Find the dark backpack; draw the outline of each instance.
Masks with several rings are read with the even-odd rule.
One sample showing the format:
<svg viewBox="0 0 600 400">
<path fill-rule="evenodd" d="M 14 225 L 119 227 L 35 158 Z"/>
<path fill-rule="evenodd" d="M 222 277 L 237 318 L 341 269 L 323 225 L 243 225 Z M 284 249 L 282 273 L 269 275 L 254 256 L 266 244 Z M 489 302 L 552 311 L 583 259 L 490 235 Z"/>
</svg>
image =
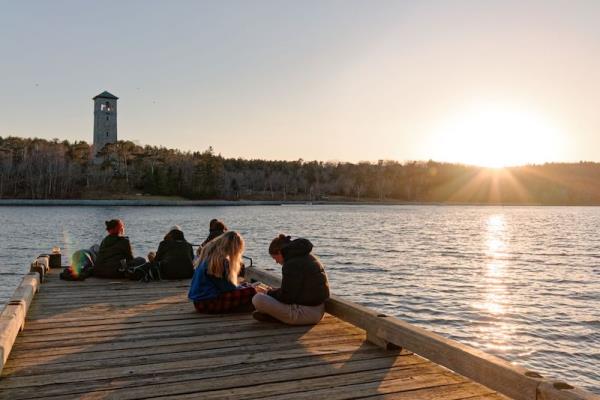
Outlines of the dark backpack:
<svg viewBox="0 0 600 400">
<path fill-rule="evenodd" d="M 129 279 L 138 281 L 143 282 L 156 281 L 161 280 L 160 266 L 159 263 L 149 262 L 144 264 L 136 266 L 132 266 L 128 267 L 125 271 L 125 276 Z"/>
</svg>

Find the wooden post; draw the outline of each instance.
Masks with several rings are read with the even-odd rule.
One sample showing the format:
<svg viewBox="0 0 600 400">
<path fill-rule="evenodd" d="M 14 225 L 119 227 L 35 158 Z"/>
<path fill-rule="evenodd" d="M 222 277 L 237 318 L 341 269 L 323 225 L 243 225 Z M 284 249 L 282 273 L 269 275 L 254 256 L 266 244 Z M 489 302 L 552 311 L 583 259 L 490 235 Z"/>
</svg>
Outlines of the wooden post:
<svg viewBox="0 0 600 400">
<path fill-rule="evenodd" d="M 36 272 L 32 272 L 24 277 L 0 315 L 0 372 L 1 372 L 8 358 L 10 352 L 18 334 L 24 327 L 26 315 L 33 298 L 39 287 L 40 281 L 40 273 Z"/>
<path fill-rule="evenodd" d="M 30 272 L 36 272 L 39 274 L 40 278 L 40 282 L 44 282 L 45 280 L 46 270 L 42 264 L 38 263 L 37 258 L 31 263 L 30 268 Z"/>
</svg>

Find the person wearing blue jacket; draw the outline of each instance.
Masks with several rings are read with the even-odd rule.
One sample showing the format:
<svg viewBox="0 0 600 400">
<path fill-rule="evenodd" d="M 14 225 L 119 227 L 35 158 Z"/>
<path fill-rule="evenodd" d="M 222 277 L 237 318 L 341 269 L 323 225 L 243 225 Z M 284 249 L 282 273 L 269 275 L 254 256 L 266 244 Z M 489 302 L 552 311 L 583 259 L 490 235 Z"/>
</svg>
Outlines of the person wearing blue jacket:
<svg viewBox="0 0 600 400">
<path fill-rule="evenodd" d="M 244 241 L 238 233 L 233 231 L 228 231 L 203 247 L 199 259 L 199 264 L 194 273 L 187 298 L 192 300 L 197 311 L 203 313 L 220 313 L 236 311 L 249 311 L 253 309 L 252 298 L 256 293 L 256 289 L 252 286 L 239 284 L 238 279 L 241 266 L 241 260 L 244 249 Z"/>
</svg>

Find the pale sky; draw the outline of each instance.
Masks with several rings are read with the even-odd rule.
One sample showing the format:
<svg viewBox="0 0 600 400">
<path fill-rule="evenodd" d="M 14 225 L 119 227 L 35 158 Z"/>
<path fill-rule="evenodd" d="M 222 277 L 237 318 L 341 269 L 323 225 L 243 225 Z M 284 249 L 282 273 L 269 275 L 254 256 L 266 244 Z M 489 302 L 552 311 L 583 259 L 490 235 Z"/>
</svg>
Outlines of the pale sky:
<svg viewBox="0 0 600 400">
<path fill-rule="evenodd" d="M 0 135 L 93 141 L 93 96 L 105 90 L 119 97 L 118 114 L 119 139 L 186 150 L 204 150 L 210 145 L 225 157 L 351 161 L 387 159 L 453 161 L 494 165 L 552 161 L 600 160 L 600 1 L 348 1 L 34 1 L 0 0 Z"/>
</svg>

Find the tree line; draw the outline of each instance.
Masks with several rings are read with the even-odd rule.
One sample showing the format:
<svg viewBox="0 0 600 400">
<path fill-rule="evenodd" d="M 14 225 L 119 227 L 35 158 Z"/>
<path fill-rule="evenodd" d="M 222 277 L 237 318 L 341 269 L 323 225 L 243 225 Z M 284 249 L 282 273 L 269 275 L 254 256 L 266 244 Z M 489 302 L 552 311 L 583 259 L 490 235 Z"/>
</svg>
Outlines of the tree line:
<svg viewBox="0 0 600 400">
<path fill-rule="evenodd" d="M 345 201 L 366 201 L 515 204 L 600 204 L 600 163 L 587 162 L 571 163 L 552 163 L 495 170 L 459 164 L 430 161 L 399 162 L 388 160 L 369 162 L 278 161 L 221 157 L 210 148 L 204 151 L 184 151 L 153 146 L 141 146 L 129 141 L 121 141 L 106 146 L 100 152 L 101 157 L 96 161 L 92 154 L 92 146 L 82 141 L 74 142 L 34 138 L 0 137 L 0 198 L 47 199 L 74 199 L 93 196 L 98 198 L 137 193 L 161 196 L 178 196 L 190 199 Z"/>
</svg>

